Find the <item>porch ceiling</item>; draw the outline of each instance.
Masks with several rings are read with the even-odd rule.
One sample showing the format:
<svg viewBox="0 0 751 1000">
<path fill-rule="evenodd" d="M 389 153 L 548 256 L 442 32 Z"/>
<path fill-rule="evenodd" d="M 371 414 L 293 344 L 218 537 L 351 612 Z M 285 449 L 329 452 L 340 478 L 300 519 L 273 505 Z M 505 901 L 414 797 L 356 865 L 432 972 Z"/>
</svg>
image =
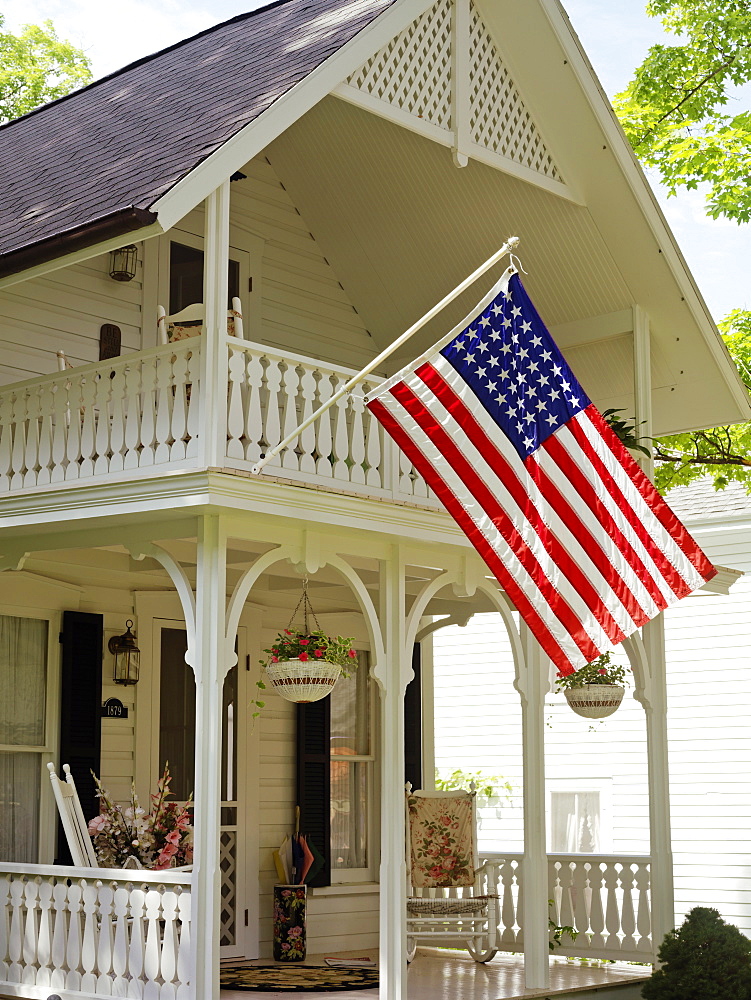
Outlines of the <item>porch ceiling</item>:
<svg viewBox="0 0 751 1000">
<path fill-rule="evenodd" d="M 659 434 L 747 419 L 751 414 L 734 371 L 707 316 L 687 303 L 694 293 L 688 275 L 675 276 L 629 186 L 617 170 L 604 171 L 602 183 L 612 185 L 609 199 L 596 189 L 597 171 L 589 171 L 586 199 L 593 208 L 578 205 L 473 160 L 463 169 L 454 168 L 449 149 L 333 97 L 326 98 L 267 148 L 266 153 L 374 339 L 374 353 L 386 346 L 513 234 L 521 237 L 520 255 L 529 274 L 524 280 L 537 306 L 590 396 L 599 407 L 622 406 L 633 413 L 632 304 L 640 304 L 650 316 L 653 336 L 653 399 L 655 430 Z M 418 334 L 407 351 L 389 362 L 388 372 L 396 371 L 467 314 L 492 281 L 489 276 Z"/>
</svg>

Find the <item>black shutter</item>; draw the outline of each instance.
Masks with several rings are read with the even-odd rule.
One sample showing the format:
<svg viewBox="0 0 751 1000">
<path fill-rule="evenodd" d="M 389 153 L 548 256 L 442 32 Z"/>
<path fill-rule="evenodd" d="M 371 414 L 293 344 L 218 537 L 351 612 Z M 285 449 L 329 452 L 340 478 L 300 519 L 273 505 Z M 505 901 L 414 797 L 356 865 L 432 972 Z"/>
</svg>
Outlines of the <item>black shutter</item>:
<svg viewBox="0 0 751 1000">
<path fill-rule="evenodd" d="M 415 643 L 413 648 L 412 665 L 414 673 L 414 677 L 405 690 L 404 709 L 404 745 L 405 767 L 405 782 L 411 782 L 413 790 L 423 788 L 422 761 L 422 700 L 421 677 L 421 647 L 419 643 Z"/>
<path fill-rule="evenodd" d="M 58 773 L 62 779 L 62 764 L 69 764 L 77 789 L 85 819 L 89 820 L 99 813 L 99 804 L 91 771 L 100 774 L 103 632 L 103 619 L 101 615 L 70 611 L 63 613 L 61 689 L 60 755 L 57 764 Z M 72 862 L 62 825 L 58 824 L 58 864 L 68 864 Z"/>
<path fill-rule="evenodd" d="M 317 702 L 297 705 L 297 803 L 300 808 L 300 832 L 308 835 L 325 860 L 324 867 L 307 883 L 314 888 L 331 885 L 330 816 L 330 698 L 326 697 Z"/>
</svg>

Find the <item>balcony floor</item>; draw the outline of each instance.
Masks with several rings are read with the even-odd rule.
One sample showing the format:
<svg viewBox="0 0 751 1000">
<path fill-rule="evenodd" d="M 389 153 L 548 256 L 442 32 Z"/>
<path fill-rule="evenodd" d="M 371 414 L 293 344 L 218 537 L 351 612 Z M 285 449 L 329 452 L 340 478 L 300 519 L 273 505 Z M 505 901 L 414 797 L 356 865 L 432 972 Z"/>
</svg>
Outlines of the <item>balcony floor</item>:
<svg viewBox="0 0 751 1000">
<path fill-rule="evenodd" d="M 525 990 L 523 956 L 500 954 L 491 962 L 484 965 L 476 964 L 467 954 L 421 947 L 409 969 L 408 978 L 408 1000 L 527 1000 L 557 997 L 564 1000 L 573 994 L 580 994 L 583 1000 L 589 995 L 601 997 L 611 996 L 628 1000 L 639 997 L 642 983 L 649 975 L 648 968 L 623 964 L 591 967 L 575 962 L 555 961 L 551 963 L 551 984 L 548 990 Z M 339 1000 L 374 1000 L 378 995 L 378 989 L 329 993 L 305 993 L 310 997 L 335 997 Z M 246 1000 L 247 994 L 239 991 L 221 990 L 221 1000 Z M 310 956 L 305 965 L 323 965 L 323 956 Z M 263 993 L 270 1000 L 288 996 L 289 992 Z M 370 949 L 369 953 L 375 956 L 378 949 Z M 254 964 L 270 964 L 267 959 Z"/>
</svg>

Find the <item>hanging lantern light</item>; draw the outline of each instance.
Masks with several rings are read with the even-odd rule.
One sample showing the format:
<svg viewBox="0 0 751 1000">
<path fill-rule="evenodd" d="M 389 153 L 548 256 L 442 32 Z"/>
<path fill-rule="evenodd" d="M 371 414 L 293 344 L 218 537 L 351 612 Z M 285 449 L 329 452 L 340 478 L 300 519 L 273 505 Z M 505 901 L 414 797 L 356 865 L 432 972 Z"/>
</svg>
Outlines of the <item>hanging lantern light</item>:
<svg viewBox="0 0 751 1000">
<path fill-rule="evenodd" d="M 137 258 L 137 247 L 132 244 L 110 252 L 110 267 L 109 274 L 112 279 L 123 282 L 132 280 L 136 276 Z"/>
<path fill-rule="evenodd" d="M 133 620 L 126 620 L 126 631 L 124 635 L 110 637 L 108 644 L 108 649 L 115 659 L 113 680 L 117 683 L 126 685 L 137 684 L 139 676 L 140 650 L 137 645 L 136 638 L 132 632 Z"/>
</svg>

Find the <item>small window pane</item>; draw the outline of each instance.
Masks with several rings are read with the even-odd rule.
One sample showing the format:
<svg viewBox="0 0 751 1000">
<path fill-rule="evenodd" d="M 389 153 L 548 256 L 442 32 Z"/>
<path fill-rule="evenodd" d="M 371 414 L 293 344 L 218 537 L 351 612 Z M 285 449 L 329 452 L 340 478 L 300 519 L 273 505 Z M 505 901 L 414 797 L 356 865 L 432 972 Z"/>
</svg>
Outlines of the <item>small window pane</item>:
<svg viewBox="0 0 751 1000">
<path fill-rule="evenodd" d="M 596 791 L 573 792 L 551 792 L 551 843 L 550 848 L 553 853 L 595 853 L 601 850 L 600 841 L 600 793 Z"/>
<path fill-rule="evenodd" d="M 0 744 L 23 746 L 42 746 L 45 742 L 45 717 L 47 674 L 47 636 L 48 624 L 46 620 L 23 618 L 1 615 L 0 620 L 0 709 Z"/>
<path fill-rule="evenodd" d="M 369 762 L 349 762 L 334 759 L 331 763 L 331 845 L 332 869 L 349 869 L 366 868 L 368 864 L 367 825 L 368 797 L 368 778 L 371 766 Z"/>
<path fill-rule="evenodd" d="M 238 675 L 237 664 L 228 673 L 225 679 L 223 687 L 221 795 L 223 801 L 234 801 L 237 797 L 237 693 Z"/>
<path fill-rule="evenodd" d="M 0 752 L 0 859 L 17 863 L 38 863 L 38 842 L 41 762 L 39 753 Z"/>
<path fill-rule="evenodd" d="M 203 302 L 203 279 L 204 257 L 203 251 L 177 242 L 170 242 L 170 301 L 169 310 L 170 314 L 177 313 L 191 304 Z M 228 300 L 227 307 L 230 308 L 232 298 L 239 295 L 239 262 L 230 258 L 228 278 Z"/>
<path fill-rule="evenodd" d="M 368 653 L 359 652 L 358 657 L 358 667 L 349 678 L 339 678 L 331 695 L 331 755 L 352 755 L 365 756 L 371 754 L 370 707 L 370 691 Z"/>
</svg>

